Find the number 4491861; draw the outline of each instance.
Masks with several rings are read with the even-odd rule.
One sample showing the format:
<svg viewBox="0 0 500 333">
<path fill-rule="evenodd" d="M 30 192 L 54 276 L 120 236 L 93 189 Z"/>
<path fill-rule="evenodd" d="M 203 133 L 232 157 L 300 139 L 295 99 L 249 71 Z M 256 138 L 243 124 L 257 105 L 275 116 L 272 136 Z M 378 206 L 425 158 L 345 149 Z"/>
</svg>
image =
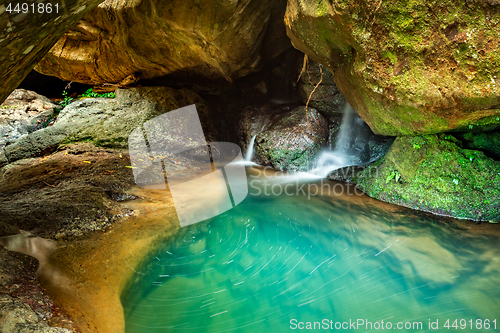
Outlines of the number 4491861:
<svg viewBox="0 0 500 333">
<path fill-rule="evenodd" d="M 470 320 L 461 319 L 459 320 L 457 319 L 452 322 L 449 318 L 444 325 L 445 328 L 450 329 L 472 329 L 470 330 L 479 329 L 492 329 L 497 330 L 497 323 L 496 319 L 494 320 L 485 319 L 485 320 L 480 319 L 474 320 L 470 319 Z"/>
<path fill-rule="evenodd" d="M 24 3 L 20 3 L 12 4 L 14 3 L 9 3 L 6 8 L 7 13 L 32 13 L 45 14 L 45 13 L 49 14 L 53 12 L 58 14 L 58 3 L 53 5 L 50 3 L 30 3 L 32 4 Z"/>
</svg>

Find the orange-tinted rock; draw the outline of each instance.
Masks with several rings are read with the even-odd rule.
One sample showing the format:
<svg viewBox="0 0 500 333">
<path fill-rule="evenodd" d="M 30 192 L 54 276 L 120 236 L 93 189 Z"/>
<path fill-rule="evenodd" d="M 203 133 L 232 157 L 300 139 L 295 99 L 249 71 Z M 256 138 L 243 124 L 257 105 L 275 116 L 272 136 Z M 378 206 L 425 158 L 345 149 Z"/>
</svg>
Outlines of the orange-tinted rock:
<svg viewBox="0 0 500 333">
<path fill-rule="evenodd" d="M 37 71 L 64 79 L 90 84 L 113 83 L 128 85 L 142 78 L 149 79 L 175 73 L 204 76 L 213 79 L 225 79 L 230 81 L 260 69 L 268 61 L 281 53 L 290 46 L 283 22 L 286 0 L 272 1 L 256 0 L 232 1 L 200 1 L 184 0 L 162 1 L 118 0 L 106 0 L 64 35 L 37 66 Z"/>
</svg>

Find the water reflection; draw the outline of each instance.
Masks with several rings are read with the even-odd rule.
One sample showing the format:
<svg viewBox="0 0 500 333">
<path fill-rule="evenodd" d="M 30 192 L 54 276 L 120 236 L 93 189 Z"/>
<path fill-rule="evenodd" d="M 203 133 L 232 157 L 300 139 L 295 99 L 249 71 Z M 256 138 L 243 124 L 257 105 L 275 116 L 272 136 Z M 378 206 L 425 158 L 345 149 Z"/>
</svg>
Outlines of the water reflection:
<svg viewBox="0 0 500 333">
<path fill-rule="evenodd" d="M 496 226 L 479 226 L 436 217 L 376 202 L 364 196 L 283 196 L 249 196 L 242 204 L 216 218 L 181 229 L 146 260 L 122 295 L 126 321 L 126 332 L 175 332 L 179 331 L 226 332 L 268 330 L 283 332 L 290 330 L 291 322 L 321 322 L 325 319 L 340 322 L 361 319 L 372 322 L 422 322 L 422 331 L 427 331 L 429 322 L 439 320 L 440 330 L 448 319 L 496 319 L 500 313 L 500 242 Z M 369 327 L 361 326 L 359 332 L 372 331 Z"/>
</svg>

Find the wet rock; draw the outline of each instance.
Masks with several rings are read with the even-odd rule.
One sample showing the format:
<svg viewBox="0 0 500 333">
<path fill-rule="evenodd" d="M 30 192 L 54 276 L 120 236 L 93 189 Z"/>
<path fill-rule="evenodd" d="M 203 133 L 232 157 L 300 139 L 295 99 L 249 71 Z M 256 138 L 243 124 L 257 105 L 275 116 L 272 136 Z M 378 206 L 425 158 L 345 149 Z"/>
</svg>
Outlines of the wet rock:
<svg viewBox="0 0 500 333">
<path fill-rule="evenodd" d="M 347 115 L 347 114 L 342 117 L 333 117 L 330 126 L 329 148 L 332 150 L 340 149 L 343 153 L 348 161 L 353 165 L 361 166 L 377 160 L 385 154 L 392 144 L 395 138 L 388 136 L 382 136 L 374 134 L 367 124 L 352 110 L 353 114 Z M 347 132 L 346 139 L 342 142 L 339 136 L 344 126 Z M 346 116 L 350 118 L 346 121 L 342 118 Z"/>
<path fill-rule="evenodd" d="M 36 314 L 29 306 L 22 302 L 7 295 L 2 295 L 0 298 L 0 332 L 23 333 L 71 333 L 70 330 L 63 328 L 50 327 L 43 321 Z"/>
<path fill-rule="evenodd" d="M 316 109 L 328 119 L 332 117 L 337 116 L 343 113 L 343 108 L 345 104 L 345 99 L 335 84 L 333 74 L 324 66 L 312 60 L 307 60 L 305 68 L 302 64 L 298 64 L 303 70 L 300 80 L 299 89 L 300 95 L 304 104 L 309 100 L 308 106 Z"/>
<path fill-rule="evenodd" d="M 37 65 L 37 71 L 63 79 L 95 85 L 101 83 L 118 83 L 122 85 L 128 85 L 140 79 L 150 79 L 174 73 L 180 76 L 187 75 L 195 75 L 211 79 L 220 79 L 230 81 L 261 69 L 263 65 L 291 46 L 283 25 L 283 17 L 286 6 L 286 0 L 271 1 L 257 0 L 231 1 L 207 1 L 177 0 L 166 3 L 159 1 L 150 2 L 122 0 L 106 0 L 63 36 L 44 58 Z"/>
<path fill-rule="evenodd" d="M 55 239 L 73 239 L 83 237 L 94 231 L 103 230 L 120 218 L 132 214 L 128 208 L 120 205 L 107 194 L 110 188 L 120 189 L 119 193 L 125 193 L 134 182 L 129 160 L 124 152 L 109 150 L 92 146 L 90 143 L 69 145 L 61 151 L 44 158 L 23 159 L 12 163 L 0 169 L 0 214 L 3 218 L 0 224 L 0 237 L 18 233 L 22 230 L 30 231 L 32 235 Z"/>
<path fill-rule="evenodd" d="M 482 151 L 465 149 L 460 147 L 460 141 L 448 134 L 407 137 L 398 137 L 385 156 L 380 160 L 374 163 L 362 173 L 357 186 L 371 197 L 384 201 L 432 213 L 463 219 L 469 219 L 479 221 L 500 221 L 500 162 L 487 157 Z"/>
<path fill-rule="evenodd" d="M 49 333 L 62 332 L 77 332 L 76 328 L 72 322 L 66 315 L 52 300 L 46 293 L 35 276 L 35 271 L 39 265 L 37 261 L 33 258 L 20 253 L 8 251 L 1 246 L 0 248 L 0 332 L 45 332 Z M 6 245 L 5 238 L 0 238 L 0 245 Z M 49 325 L 54 326 L 58 327 L 49 327 Z M 34 247 L 31 249 L 38 249 Z"/>
<path fill-rule="evenodd" d="M 334 73 L 337 86 L 344 96 L 376 134 L 397 136 L 402 135 L 428 134 L 453 130 L 468 130 L 469 126 L 492 129 L 500 124 L 500 58 L 495 55 L 499 52 L 500 31 L 496 26 L 500 16 L 498 8 L 485 1 L 453 0 L 444 7 L 440 1 L 424 1 L 410 2 L 398 0 L 383 0 L 378 2 L 358 0 L 352 2 L 319 0 L 311 2 L 289 0 L 285 20 L 288 35 L 295 47 L 324 65 Z"/>
<path fill-rule="evenodd" d="M 4 147 L 5 160 L 0 158 L 0 161 L 7 161 L 10 163 L 15 161 L 32 157 L 39 156 L 53 152 L 59 144 L 67 138 L 69 131 L 68 126 L 53 126 L 32 133 L 22 137 L 10 144 Z M 0 167 L 4 165 L 1 163 Z"/>
<path fill-rule="evenodd" d="M 57 42 L 63 33 L 73 26 L 88 12 L 103 0 L 69 0 L 64 2 L 64 9 L 59 2 L 59 8 L 55 7 L 56 3 L 44 2 L 43 14 L 38 13 L 39 7 L 35 7 L 36 13 L 22 13 L 13 11 L 7 12 L 9 2 L 3 2 L 0 6 L 0 50 L 0 76 L 3 80 L 0 89 L 0 104 L 15 89 L 53 45 Z M 12 2 L 11 4 L 14 10 L 16 3 Z"/>
<path fill-rule="evenodd" d="M 256 137 L 255 142 L 255 150 L 259 164 L 272 167 L 278 170 L 302 171 L 311 169 L 313 166 L 313 162 L 321 151 L 322 147 L 326 145 L 328 137 L 328 122 L 321 114 L 314 109 L 309 108 L 306 113 L 305 107 L 299 107 L 292 110 L 288 108 L 284 108 L 272 116 L 269 124 L 264 131 L 260 132 Z"/>
<path fill-rule="evenodd" d="M 19 138 L 31 132 L 34 125 L 41 122 L 60 107 L 47 98 L 34 92 L 21 89 L 15 89 L 9 96 L 0 106 L 0 150 L 8 142 Z"/>
<path fill-rule="evenodd" d="M 37 115 L 45 111 L 50 110 L 58 106 L 49 99 L 44 96 L 37 94 L 36 92 L 23 89 L 15 89 L 1 105 L 5 111 L 2 113 L 9 112 L 23 112 L 29 115 Z"/>
</svg>

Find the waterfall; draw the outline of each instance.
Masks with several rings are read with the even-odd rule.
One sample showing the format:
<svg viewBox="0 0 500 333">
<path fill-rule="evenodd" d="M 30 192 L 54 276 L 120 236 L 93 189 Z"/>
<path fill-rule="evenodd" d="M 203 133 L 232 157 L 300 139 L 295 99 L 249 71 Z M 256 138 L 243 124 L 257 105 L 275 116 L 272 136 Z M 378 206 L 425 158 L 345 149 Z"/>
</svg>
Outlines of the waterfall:
<svg viewBox="0 0 500 333">
<path fill-rule="evenodd" d="M 340 154 L 346 153 L 349 147 L 349 141 L 353 134 L 353 122 L 356 115 L 355 110 L 351 107 L 349 103 L 346 103 L 342 120 L 341 126 L 336 142 L 336 146 L 334 151 Z"/>
<path fill-rule="evenodd" d="M 253 157 L 254 149 L 254 144 L 256 136 L 255 134 L 251 139 L 247 148 L 247 150 L 245 154 L 244 161 L 251 162 Z"/>
<path fill-rule="evenodd" d="M 342 119 L 341 127 L 337 137 L 336 144 L 334 150 L 326 150 L 322 152 L 316 164 L 316 168 L 315 168 L 309 172 L 322 178 L 326 178 L 332 171 L 348 166 L 354 165 L 356 158 L 353 158 L 349 152 L 351 147 L 351 139 L 355 133 L 354 133 L 356 113 L 354 109 L 346 102 Z"/>
</svg>

